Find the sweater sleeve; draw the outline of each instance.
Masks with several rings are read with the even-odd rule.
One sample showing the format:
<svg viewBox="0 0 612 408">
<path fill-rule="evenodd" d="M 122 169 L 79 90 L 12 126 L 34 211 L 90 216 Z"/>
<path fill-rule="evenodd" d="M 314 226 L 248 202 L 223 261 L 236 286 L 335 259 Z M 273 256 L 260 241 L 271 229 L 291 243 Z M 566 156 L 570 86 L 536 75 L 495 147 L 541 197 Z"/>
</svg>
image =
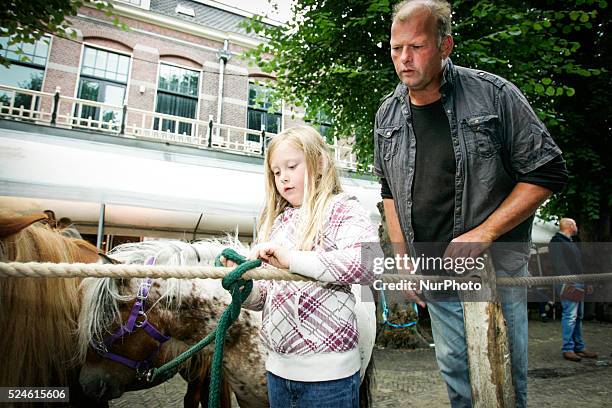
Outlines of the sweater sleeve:
<svg viewBox="0 0 612 408">
<path fill-rule="evenodd" d="M 322 248 L 333 248 L 329 250 L 318 249 L 313 251 L 291 251 L 290 258 L 290 272 L 313 278 L 319 281 L 340 284 L 370 284 L 374 278 L 372 265 L 374 257 L 381 257 L 382 253 L 376 229 L 371 222 L 365 209 L 354 199 L 350 199 L 337 203 L 333 206 L 324 235 Z"/>
<path fill-rule="evenodd" d="M 253 288 L 247 299 L 246 298 L 241 307 L 251 310 L 255 311 L 259 311 L 263 310 L 267 295 L 270 283 L 270 281 L 260 280 L 253 280 Z"/>
</svg>

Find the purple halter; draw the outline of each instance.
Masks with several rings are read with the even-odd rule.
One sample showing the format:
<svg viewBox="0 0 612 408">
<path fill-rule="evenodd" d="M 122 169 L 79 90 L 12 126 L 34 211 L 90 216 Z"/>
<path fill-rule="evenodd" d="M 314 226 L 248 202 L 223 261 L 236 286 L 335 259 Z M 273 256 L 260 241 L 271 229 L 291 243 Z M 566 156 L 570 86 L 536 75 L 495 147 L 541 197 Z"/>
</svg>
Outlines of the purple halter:
<svg viewBox="0 0 612 408">
<path fill-rule="evenodd" d="M 117 331 L 100 342 L 96 342 L 92 341 L 92 347 L 103 357 L 122 364 L 136 370 L 138 378 L 144 378 L 151 365 L 153 360 L 163 344 L 171 338 L 163 334 L 153 325 L 149 323 L 144 309 L 145 301 L 148 296 L 152 282 L 152 278 L 147 278 L 139 287 L 137 296 L 126 323 L 120 327 Z M 108 351 L 115 342 L 127 335 L 131 334 L 138 329 L 142 329 L 152 338 L 158 342 L 157 348 L 145 359 L 141 361 L 136 361 L 124 356 Z M 151 265 L 155 263 L 155 258 L 149 258 L 144 264 Z M 138 321 L 139 317 L 143 319 Z"/>
</svg>

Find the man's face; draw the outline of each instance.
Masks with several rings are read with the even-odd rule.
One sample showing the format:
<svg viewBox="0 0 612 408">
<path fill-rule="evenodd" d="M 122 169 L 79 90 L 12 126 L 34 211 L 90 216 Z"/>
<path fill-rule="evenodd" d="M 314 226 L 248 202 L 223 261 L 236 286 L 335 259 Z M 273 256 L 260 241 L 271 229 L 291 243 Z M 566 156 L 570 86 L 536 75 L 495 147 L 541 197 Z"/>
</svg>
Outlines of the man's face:
<svg viewBox="0 0 612 408">
<path fill-rule="evenodd" d="M 449 56 L 452 46 L 452 40 L 450 36 L 444 39 L 440 47 L 438 47 L 437 25 L 434 18 L 424 11 L 416 11 L 405 21 L 394 21 L 391 30 L 391 56 L 399 79 L 412 91 L 432 90 L 437 91 L 440 85 L 441 73 L 443 68 L 442 61 Z"/>
<path fill-rule="evenodd" d="M 577 225 L 575 221 L 572 221 L 571 226 L 572 226 L 571 230 L 571 234 L 572 236 L 576 236 L 578 234 L 578 230 Z"/>
</svg>

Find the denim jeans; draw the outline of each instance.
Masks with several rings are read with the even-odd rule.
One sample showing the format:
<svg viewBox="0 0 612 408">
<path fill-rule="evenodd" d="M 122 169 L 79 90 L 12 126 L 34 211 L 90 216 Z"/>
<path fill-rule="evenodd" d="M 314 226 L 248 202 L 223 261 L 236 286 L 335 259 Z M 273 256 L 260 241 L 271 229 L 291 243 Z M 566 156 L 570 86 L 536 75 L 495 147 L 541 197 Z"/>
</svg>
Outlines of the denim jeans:
<svg viewBox="0 0 612 408">
<path fill-rule="evenodd" d="M 585 345 L 582 338 L 582 321 L 584 314 L 584 303 L 565 300 L 561 300 L 562 308 L 562 318 L 561 322 L 562 326 L 562 338 L 563 336 L 562 352 L 579 352 L 585 350 Z"/>
<path fill-rule="evenodd" d="M 447 389 L 452 408 L 468 408 L 472 406 L 471 399 L 471 393 L 462 303 L 458 301 L 441 301 L 428 303 L 435 345 L 436 357 L 441 374 L 447 385 Z M 507 324 L 507 333 L 511 356 L 511 371 L 516 400 L 516 406 L 520 408 L 527 406 L 527 383 L 528 361 L 527 355 L 528 343 L 528 324 L 526 295 L 527 291 L 526 287 L 498 287 L 498 292 L 502 299 L 502 311 Z M 496 273 L 498 277 L 505 276 L 528 276 L 527 264 L 515 271 L 507 272 L 498 269 Z"/>
<path fill-rule="evenodd" d="M 358 370 L 354 375 L 341 379 L 326 381 L 306 382 L 289 380 L 275 375 L 267 371 L 269 403 L 271 408 L 359 408 L 359 397 L 360 375 Z"/>
</svg>

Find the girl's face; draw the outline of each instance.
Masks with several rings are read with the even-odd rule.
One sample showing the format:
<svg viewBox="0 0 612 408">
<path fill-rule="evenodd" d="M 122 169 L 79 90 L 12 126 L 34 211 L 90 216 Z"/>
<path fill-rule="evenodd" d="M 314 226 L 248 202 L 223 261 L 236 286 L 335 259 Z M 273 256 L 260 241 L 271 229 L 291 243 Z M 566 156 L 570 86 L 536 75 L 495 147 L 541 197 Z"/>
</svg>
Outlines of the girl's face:
<svg viewBox="0 0 612 408">
<path fill-rule="evenodd" d="M 276 187 L 281 196 L 286 200 L 294 207 L 301 207 L 304 194 L 304 179 L 306 171 L 305 154 L 285 140 L 277 146 L 270 159 L 270 167 L 274 177 Z"/>
</svg>

